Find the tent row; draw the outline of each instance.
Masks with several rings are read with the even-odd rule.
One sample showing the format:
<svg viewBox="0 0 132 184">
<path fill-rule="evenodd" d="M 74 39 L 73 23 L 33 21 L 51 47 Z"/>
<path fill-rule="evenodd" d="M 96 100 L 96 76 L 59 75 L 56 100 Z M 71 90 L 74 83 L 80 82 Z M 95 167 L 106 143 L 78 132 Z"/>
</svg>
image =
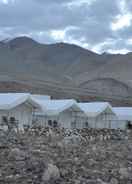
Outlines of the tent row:
<svg viewBox="0 0 132 184">
<path fill-rule="evenodd" d="M 31 126 L 35 125 L 45 127 L 49 126 L 56 127 L 62 127 L 72 129 L 76 128 L 80 129 L 85 128 L 95 128 L 124 129 L 131 126 L 132 118 L 132 108 L 113 108 L 109 103 L 105 102 L 78 103 L 74 99 L 56 100 L 51 100 L 50 96 L 42 95 L 33 95 L 26 93 L 0 93 L 0 123 L 1 127 L 4 123 L 8 123 L 10 121 L 15 121 L 21 128 L 25 125 Z"/>
<path fill-rule="evenodd" d="M 126 127 L 126 122 L 119 119 L 117 115 L 112 107 L 109 103 L 105 102 L 101 102 L 83 103 L 78 103 L 74 100 L 46 100 L 34 100 L 42 107 L 42 111 L 36 111 L 34 115 L 34 119 L 36 123 L 37 124 L 41 126 L 51 126 L 55 127 L 57 126 L 72 129 L 76 128 L 80 129 L 85 128 L 95 128 L 100 129 L 98 128 L 121 129 L 125 129 Z"/>
</svg>

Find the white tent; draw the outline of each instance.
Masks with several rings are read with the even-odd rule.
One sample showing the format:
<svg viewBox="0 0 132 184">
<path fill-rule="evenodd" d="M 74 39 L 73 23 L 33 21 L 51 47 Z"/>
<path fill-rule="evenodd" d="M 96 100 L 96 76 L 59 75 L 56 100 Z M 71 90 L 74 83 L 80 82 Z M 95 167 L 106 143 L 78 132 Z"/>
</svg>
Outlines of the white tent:
<svg viewBox="0 0 132 184">
<path fill-rule="evenodd" d="M 3 123 L 3 117 L 6 117 L 7 119 L 14 118 L 18 123 L 20 127 L 24 125 L 24 124 L 31 125 L 32 123 L 32 114 L 36 108 L 40 109 L 41 108 L 39 104 L 38 104 L 33 100 L 30 98 L 30 94 L 28 93 L 0 93 L 0 123 Z"/>
<path fill-rule="evenodd" d="M 106 102 L 91 102 L 89 103 L 78 103 L 79 107 L 84 111 L 87 116 L 87 126 L 89 126 L 91 128 L 106 128 L 115 129 L 119 128 L 119 122 L 117 117 L 110 104 Z"/>
<path fill-rule="evenodd" d="M 85 113 L 81 110 L 76 101 L 72 99 L 60 100 L 38 100 L 37 98 L 36 102 L 40 104 L 43 110 L 44 111 L 38 112 L 36 112 L 36 118 L 39 123 L 43 126 L 47 126 L 51 123 L 57 123 L 57 125 L 66 128 L 83 128 L 83 121 L 86 121 L 86 117 Z"/>
<path fill-rule="evenodd" d="M 116 114 L 117 115 L 119 120 L 122 122 L 122 127 L 123 125 L 125 129 L 126 128 L 128 124 L 128 123 L 132 124 L 132 107 L 114 107 L 113 109 Z"/>
</svg>

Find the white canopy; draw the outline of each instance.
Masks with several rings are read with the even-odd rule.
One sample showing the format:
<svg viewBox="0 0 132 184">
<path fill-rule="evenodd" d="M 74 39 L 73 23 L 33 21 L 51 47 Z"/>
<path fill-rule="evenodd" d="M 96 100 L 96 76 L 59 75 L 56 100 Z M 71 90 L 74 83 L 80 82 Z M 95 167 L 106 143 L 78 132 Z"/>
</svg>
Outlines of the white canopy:
<svg viewBox="0 0 132 184">
<path fill-rule="evenodd" d="M 56 100 L 40 100 L 36 99 L 36 102 L 40 104 L 43 110 L 43 112 L 39 112 L 36 114 L 41 115 L 43 114 L 48 115 L 57 115 L 62 112 L 66 110 L 71 108 L 75 110 L 76 111 L 81 111 L 83 112 L 78 105 L 76 101 L 72 99 Z"/>
<path fill-rule="evenodd" d="M 23 103 L 28 102 L 34 107 L 37 108 L 41 108 L 40 105 L 30 98 L 30 94 L 28 93 L 0 93 L 0 110 L 9 110 L 16 107 L 17 106 Z"/>
<path fill-rule="evenodd" d="M 90 102 L 86 103 L 78 103 L 79 107 L 86 113 L 84 114 L 88 114 L 86 115 L 90 117 L 95 117 L 102 113 L 104 111 L 108 108 L 111 112 L 115 114 L 115 113 L 112 108 L 110 104 L 107 102 Z"/>
<path fill-rule="evenodd" d="M 120 120 L 123 120 L 132 121 L 132 107 L 114 107 L 113 109 L 116 114 Z"/>
</svg>

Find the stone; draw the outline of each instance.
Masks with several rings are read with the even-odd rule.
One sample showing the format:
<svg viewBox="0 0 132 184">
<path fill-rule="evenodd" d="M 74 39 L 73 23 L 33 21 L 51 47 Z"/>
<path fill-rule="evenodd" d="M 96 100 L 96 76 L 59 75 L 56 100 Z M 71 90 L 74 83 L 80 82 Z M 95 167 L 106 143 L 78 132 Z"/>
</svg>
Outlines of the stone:
<svg viewBox="0 0 132 184">
<path fill-rule="evenodd" d="M 130 177 L 130 173 L 128 172 L 128 168 L 120 168 L 119 171 L 120 176 L 121 174 L 121 178 L 129 178 Z"/>
<path fill-rule="evenodd" d="M 108 184 L 118 184 L 131 183 L 132 179 L 131 173 L 132 171 L 132 158 L 131 154 L 132 148 L 132 135 L 129 131 L 129 135 L 124 131 L 104 129 L 100 130 L 94 129 L 68 130 L 57 128 L 56 129 L 42 128 L 33 129 L 29 128 L 28 130 L 14 134 L 11 134 L 12 139 L 6 139 L 2 133 L 2 139 L 0 139 L 0 183 L 20 184 L 52 184 L 56 183 L 65 184 Z M 128 140 L 125 139 L 125 136 L 128 136 Z M 104 136 L 108 138 L 104 141 Z M 90 142 L 90 136 L 93 139 Z"/>
<path fill-rule="evenodd" d="M 20 161 L 25 160 L 26 156 L 26 153 L 18 148 L 15 148 L 11 149 L 11 150 L 9 154 L 9 159 L 13 159 L 17 161 Z"/>
<path fill-rule="evenodd" d="M 60 174 L 59 170 L 55 165 L 49 164 L 48 165 L 48 166 L 43 175 L 42 178 L 43 181 L 47 181 L 54 180 L 54 181 L 60 178 Z"/>
<path fill-rule="evenodd" d="M 99 184 L 109 184 L 105 182 L 99 178 L 98 177 L 97 182 Z"/>
<path fill-rule="evenodd" d="M 110 183 L 111 184 L 118 184 L 119 183 L 117 179 L 115 178 L 111 178 Z"/>
</svg>

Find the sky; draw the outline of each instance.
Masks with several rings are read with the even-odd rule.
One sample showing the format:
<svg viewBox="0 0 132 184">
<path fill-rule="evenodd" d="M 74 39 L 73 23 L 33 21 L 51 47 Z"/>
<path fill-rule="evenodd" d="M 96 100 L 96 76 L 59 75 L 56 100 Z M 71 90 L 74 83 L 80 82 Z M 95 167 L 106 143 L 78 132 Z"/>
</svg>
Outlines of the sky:
<svg viewBox="0 0 132 184">
<path fill-rule="evenodd" d="M 132 50 L 132 0 L 0 0 L 0 40 L 21 36 L 28 36 L 42 43 L 48 44 L 52 43 L 61 42 L 76 44 L 80 46 L 98 53 L 108 52 L 113 53 L 120 53 L 124 54 Z"/>
</svg>

